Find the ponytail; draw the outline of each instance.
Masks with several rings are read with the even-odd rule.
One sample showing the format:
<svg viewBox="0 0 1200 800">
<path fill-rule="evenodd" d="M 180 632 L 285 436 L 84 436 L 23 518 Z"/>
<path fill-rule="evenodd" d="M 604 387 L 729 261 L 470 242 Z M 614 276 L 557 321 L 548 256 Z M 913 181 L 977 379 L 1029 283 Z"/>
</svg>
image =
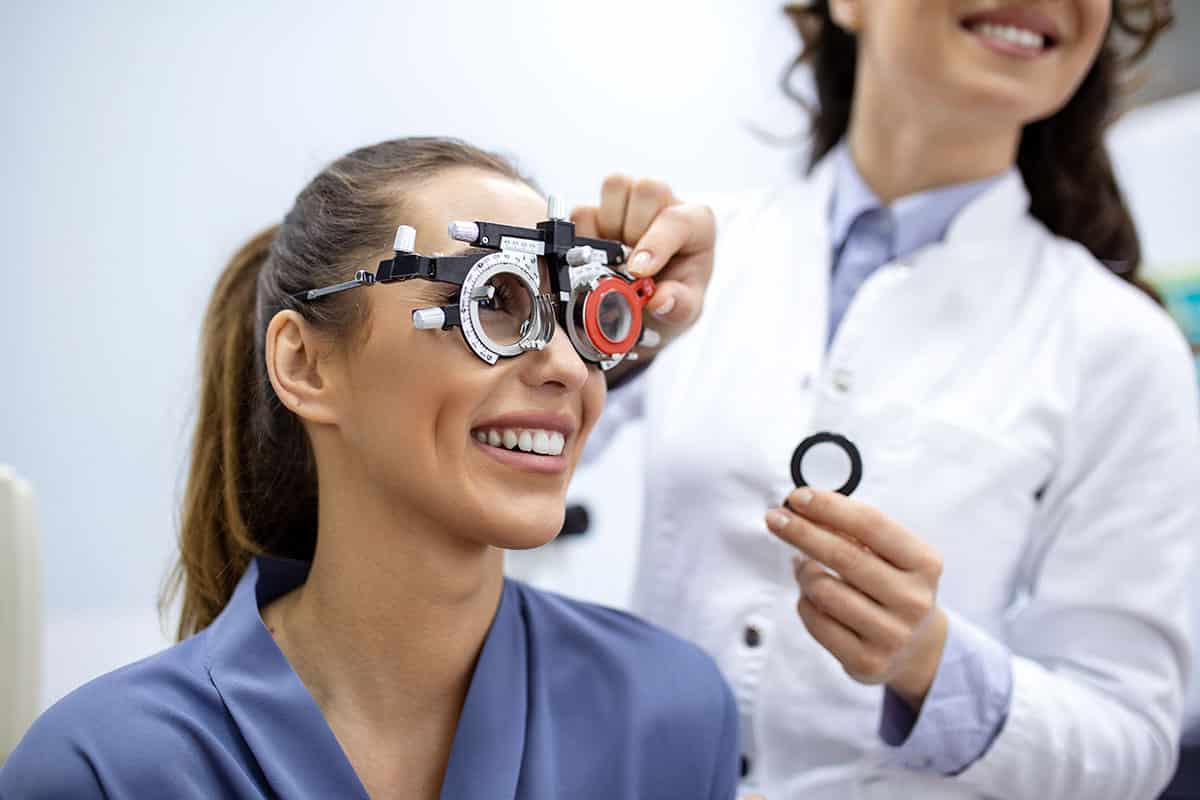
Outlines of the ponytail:
<svg viewBox="0 0 1200 800">
<path fill-rule="evenodd" d="M 227 603 L 252 557 L 262 551 L 250 535 L 241 503 L 247 492 L 248 466 L 244 461 L 259 384 L 255 339 L 257 280 L 280 227 L 273 226 L 255 236 L 235 254 L 220 276 L 205 314 L 202 330 L 200 369 L 200 400 L 192 447 L 191 463 L 182 509 L 180 540 L 181 556 L 171 578 L 166 599 L 170 599 L 184 586 L 178 634 L 181 639 L 207 626 Z"/>
</svg>

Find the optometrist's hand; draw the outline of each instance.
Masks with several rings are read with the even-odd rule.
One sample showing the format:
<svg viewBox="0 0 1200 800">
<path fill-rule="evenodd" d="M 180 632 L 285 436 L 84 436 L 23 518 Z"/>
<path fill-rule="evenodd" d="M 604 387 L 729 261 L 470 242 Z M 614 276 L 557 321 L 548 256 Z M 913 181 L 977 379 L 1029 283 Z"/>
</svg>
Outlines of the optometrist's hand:
<svg viewBox="0 0 1200 800">
<path fill-rule="evenodd" d="M 635 277 L 654 277 L 657 291 L 647 305 L 649 316 L 646 323 L 662 337 L 661 347 L 690 327 L 700 315 L 706 290 L 712 274 L 716 228 L 714 215 L 708 206 L 680 201 L 664 182 L 615 174 L 603 180 L 600 206 L 579 206 L 571 215 L 579 235 L 618 240 L 633 248 L 627 268 Z M 643 364 L 654 352 L 638 352 Z M 609 374 L 611 379 L 624 365 L 620 365 Z"/>
<path fill-rule="evenodd" d="M 801 590 L 798 613 L 809 633 L 837 659 L 850 676 L 863 684 L 886 684 L 916 711 L 921 707 L 936 674 L 945 642 L 948 622 L 945 613 L 937 606 L 936 597 L 943 564 L 940 554 L 924 540 L 871 506 L 834 492 L 801 488 L 790 493 L 785 508 L 770 509 L 766 516 L 767 527 L 806 556 L 793 559 L 795 576 Z"/>
</svg>

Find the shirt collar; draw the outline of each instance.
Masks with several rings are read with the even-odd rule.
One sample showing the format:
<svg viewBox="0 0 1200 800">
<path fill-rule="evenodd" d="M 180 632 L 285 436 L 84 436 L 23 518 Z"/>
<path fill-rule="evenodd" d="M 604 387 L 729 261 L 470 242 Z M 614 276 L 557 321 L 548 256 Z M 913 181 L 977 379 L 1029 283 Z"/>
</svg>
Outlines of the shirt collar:
<svg viewBox="0 0 1200 800">
<path fill-rule="evenodd" d="M 306 563 L 259 556 L 249 566 L 238 583 L 228 605 L 208 629 L 209 674 L 228 711 L 274 792 L 280 797 L 350 797 L 367 799 L 367 794 L 316 703 L 275 642 L 261 618 L 259 608 L 303 583 L 309 571 Z"/>
<path fill-rule="evenodd" d="M 367 794 L 321 711 L 263 623 L 259 608 L 305 582 L 310 567 L 308 563 L 260 556 L 251 563 L 237 585 L 228 605 L 206 631 L 209 674 L 227 709 L 276 794 L 285 797 L 346 797 L 367 798 Z M 526 633 L 515 588 L 506 580 L 499 605 L 476 665 L 460 717 L 443 786 L 442 797 L 487 798 L 515 795 L 524 750 L 527 706 Z"/>
<path fill-rule="evenodd" d="M 925 246 L 942 240 L 956 216 L 974 200 L 1015 171 L 1011 168 L 1006 173 L 982 179 L 933 189 L 899 198 L 887 207 L 892 223 L 890 258 L 901 258 Z M 834 184 L 829 209 L 830 240 L 835 252 L 843 247 L 850 235 L 855 222 L 867 212 L 885 208 L 857 169 L 847 143 L 843 140 L 833 152 Z"/>
<path fill-rule="evenodd" d="M 446 799 L 483 800 L 516 796 L 525 749 L 529 701 L 528 690 L 527 634 L 520 599 L 513 584 L 506 580 L 498 609 L 479 656 L 457 728 L 440 796 Z"/>
</svg>

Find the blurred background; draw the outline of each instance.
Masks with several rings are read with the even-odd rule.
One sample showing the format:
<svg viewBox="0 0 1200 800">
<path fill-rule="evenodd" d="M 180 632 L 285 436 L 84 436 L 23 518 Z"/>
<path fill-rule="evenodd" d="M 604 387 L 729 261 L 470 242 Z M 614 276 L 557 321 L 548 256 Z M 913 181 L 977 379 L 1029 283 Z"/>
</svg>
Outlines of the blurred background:
<svg viewBox="0 0 1200 800">
<path fill-rule="evenodd" d="M 326 163 L 351 148 L 386 138 L 420 134 L 454 135 L 512 156 L 544 186 L 573 204 L 596 201 L 601 180 L 610 170 L 662 177 L 685 195 L 772 183 L 801 166 L 803 146 L 772 144 L 756 131 L 795 138 L 804 118 L 777 87 L 798 46 L 777 0 L 609 0 L 602 4 L 462 0 L 432 3 L 349 0 L 336 4 L 49 1 L 0 5 L 0 89 L 7 108 L 0 132 L 0 240 L 3 244 L 0 338 L 6 348 L 0 379 L 0 460 L 32 486 L 32 518 L 40 532 L 41 662 L 39 708 L 99 674 L 168 645 L 173 620 L 161 625 L 154 603 L 173 556 L 193 413 L 199 322 L 215 276 L 232 252 L 257 230 L 279 220 L 302 185 Z M 1200 2 L 1176 2 L 1178 23 L 1155 55 L 1133 109 L 1111 134 L 1114 157 L 1143 236 L 1149 271 L 1195 344 L 1200 336 Z M 581 533 L 509 559 L 510 571 L 543 586 L 617 606 L 628 604 L 640 510 L 632 468 L 639 432 L 629 428 L 601 462 L 581 471 L 572 494 Z M 4 675 L 21 654 L 0 652 L 0 690 Z"/>
</svg>

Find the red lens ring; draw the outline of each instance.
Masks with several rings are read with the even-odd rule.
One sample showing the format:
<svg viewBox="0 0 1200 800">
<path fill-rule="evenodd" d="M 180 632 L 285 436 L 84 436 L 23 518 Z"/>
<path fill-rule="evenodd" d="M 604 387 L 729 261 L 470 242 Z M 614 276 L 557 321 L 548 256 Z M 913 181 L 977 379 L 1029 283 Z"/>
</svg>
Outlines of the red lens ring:
<svg viewBox="0 0 1200 800">
<path fill-rule="evenodd" d="M 635 286 L 617 277 L 603 278 L 586 299 L 583 311 L 583 319 L 585 330 L 593 347 L 606 356 L 612 357 L 626 353 L 635 346 L 641 334 L 643 301 L 636 290 Z M 598 318 L 599 307 L 604 298 L 612 292 L 617 292 L 624 296 L 631 310 L 631 318 L 629 332 L 625 339 L 616 343 L 611 342 L 602 333 Z"/>
</svg>

